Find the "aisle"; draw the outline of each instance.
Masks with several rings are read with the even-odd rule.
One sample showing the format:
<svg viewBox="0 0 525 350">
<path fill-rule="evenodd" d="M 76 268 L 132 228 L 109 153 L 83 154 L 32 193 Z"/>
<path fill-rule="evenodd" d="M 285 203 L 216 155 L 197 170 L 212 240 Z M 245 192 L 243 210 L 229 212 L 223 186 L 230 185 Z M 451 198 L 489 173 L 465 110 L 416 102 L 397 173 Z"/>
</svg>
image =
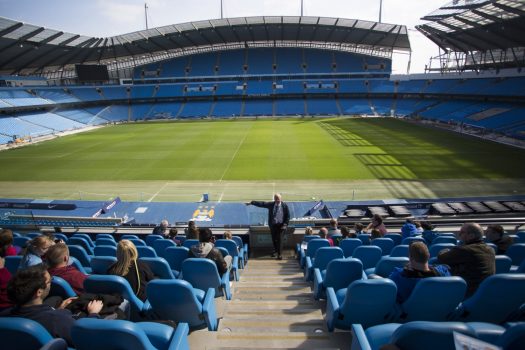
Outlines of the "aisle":
<svg viewBox="0 0 525 350">
<path fill-rule="evenodd" d="M 349 332 L 328 333 L 321 310 L 325 303 L 314 301 L 309 282 L 305 282 L 301 271 L 296 260 L 291 258 L 280 261 L 272 259 L 251 259 L 243 271 L 239 282 L 234 283 L 233 299 L 228 302 L 220 302 L 223 317 L 220 321 L 218 333 L 214 334 L 199 332 L 190 336 L 190 344 L 193 349 L 211 349 L 215 350 L 236 349 L 346 349 L 350 347 L 351 337 Z"/>
</svg>

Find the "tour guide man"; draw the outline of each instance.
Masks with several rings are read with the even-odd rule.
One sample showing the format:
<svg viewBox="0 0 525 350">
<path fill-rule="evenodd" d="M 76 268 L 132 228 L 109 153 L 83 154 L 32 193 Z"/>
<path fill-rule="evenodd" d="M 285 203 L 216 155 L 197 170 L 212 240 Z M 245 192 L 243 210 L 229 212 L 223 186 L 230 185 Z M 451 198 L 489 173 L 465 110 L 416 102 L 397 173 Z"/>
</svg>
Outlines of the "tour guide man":
<svg viewBox="0 0 525 350">
<path fill-rule="evenodd" d="M 277 253 L 277 259 L 282 261 L 282 245 L 283 235 L 288 225 L 290 217 L 288 205 L 281 200 L 281 195 L 277 193 L 274 196 L 274 201 L 270 202 L 256 201 L 251 201 L 245 205 L 252 205 L 268 209 L 268 224 L 270 228 L 274 250 L 272 257 L 274 257 Z"/>
</svg>

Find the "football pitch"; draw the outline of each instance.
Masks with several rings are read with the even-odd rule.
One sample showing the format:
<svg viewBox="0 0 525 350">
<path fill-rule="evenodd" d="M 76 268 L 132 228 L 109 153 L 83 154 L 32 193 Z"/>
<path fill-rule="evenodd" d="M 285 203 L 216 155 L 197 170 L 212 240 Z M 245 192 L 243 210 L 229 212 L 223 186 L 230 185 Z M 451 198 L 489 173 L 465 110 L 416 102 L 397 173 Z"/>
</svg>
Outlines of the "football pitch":
<svg viewBox="0 0 525 350">
<path fill-rule="evenodd" d="M 525 150 L 515 148 L 471 137 L 434 129 L 391 118 L 300 118 L 296 119 L 261 119 L 157 122 L 114 125 L 0 152 L 0 197 L 20 198 L 104 200 L 118 196 L 129 201 L 197 201 L 202 193 L 209 193 L 211 201 L 242 201 L 250 199 L 270 199 L 273 192 L 282 192 L 286 200 L 309 200 L 313 198 L 329 200 L 353 200 L 404 198 L 422 198 L 525 194 Z"/>
</svg>

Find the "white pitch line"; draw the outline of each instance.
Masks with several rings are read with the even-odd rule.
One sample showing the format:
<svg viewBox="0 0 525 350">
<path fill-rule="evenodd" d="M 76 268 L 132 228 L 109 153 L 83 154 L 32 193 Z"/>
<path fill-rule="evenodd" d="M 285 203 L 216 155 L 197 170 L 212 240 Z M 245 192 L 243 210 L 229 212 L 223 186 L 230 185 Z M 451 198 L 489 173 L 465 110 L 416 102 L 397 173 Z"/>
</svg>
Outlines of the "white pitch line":
<svg viewBox="0 0 525 350">
<path fill-rule="evenodd" d="M 239 144 L 236 150 L 232 156 L 220 179 L 219 182 L 222 182 L 224 177 L 226 173 L 229 169 L 240 148 L 241 146 L 244 142 L 247 136 L 247 135 L 251 129 L 253 124 L 251 124 L 250 127 Z"/>
<path fill-rule="evenodd" d="M 154 195 L 147 200 L 147 202 L 151 202 L 160 192 L 164 190 L 164 189 L 169 183 L 170 182 L 166 182 Z"/>
</svg>

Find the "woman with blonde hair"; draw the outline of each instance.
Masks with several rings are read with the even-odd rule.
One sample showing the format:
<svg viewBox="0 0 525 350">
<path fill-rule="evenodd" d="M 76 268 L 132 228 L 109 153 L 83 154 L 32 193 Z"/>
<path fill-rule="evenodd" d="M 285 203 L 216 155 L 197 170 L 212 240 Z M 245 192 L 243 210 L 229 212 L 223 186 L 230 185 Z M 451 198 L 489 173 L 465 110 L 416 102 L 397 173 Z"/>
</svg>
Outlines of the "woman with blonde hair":
<svg viewBox="0 0 525 350">
<path fill-rule="evenodd" d="M 136 296 L 144 302 L 146 299 L 146 285 L 150 280 L 154 279 L 154 275 L 148 265 L 138 260 L 138 252 L 134 244 L 128 240 L 121 240 L 117 246 L 117 254 L 116 252 L 117 262 L 110 266 L 108 270 L 108 274 L 121 276 L 125 278 L 129 283 Z"/>
<path fill-rule="evenodd" d="M 23 258 L 20 264 L 20 270 L 25 268 L 43 263 L 43 258 L 45 254 L 50 247 L 55 244 L 54 241 L 47 236 L 41 235 L 34 238 L 28 242 L 26 247 L 23 252 Z"/>
</svg>

